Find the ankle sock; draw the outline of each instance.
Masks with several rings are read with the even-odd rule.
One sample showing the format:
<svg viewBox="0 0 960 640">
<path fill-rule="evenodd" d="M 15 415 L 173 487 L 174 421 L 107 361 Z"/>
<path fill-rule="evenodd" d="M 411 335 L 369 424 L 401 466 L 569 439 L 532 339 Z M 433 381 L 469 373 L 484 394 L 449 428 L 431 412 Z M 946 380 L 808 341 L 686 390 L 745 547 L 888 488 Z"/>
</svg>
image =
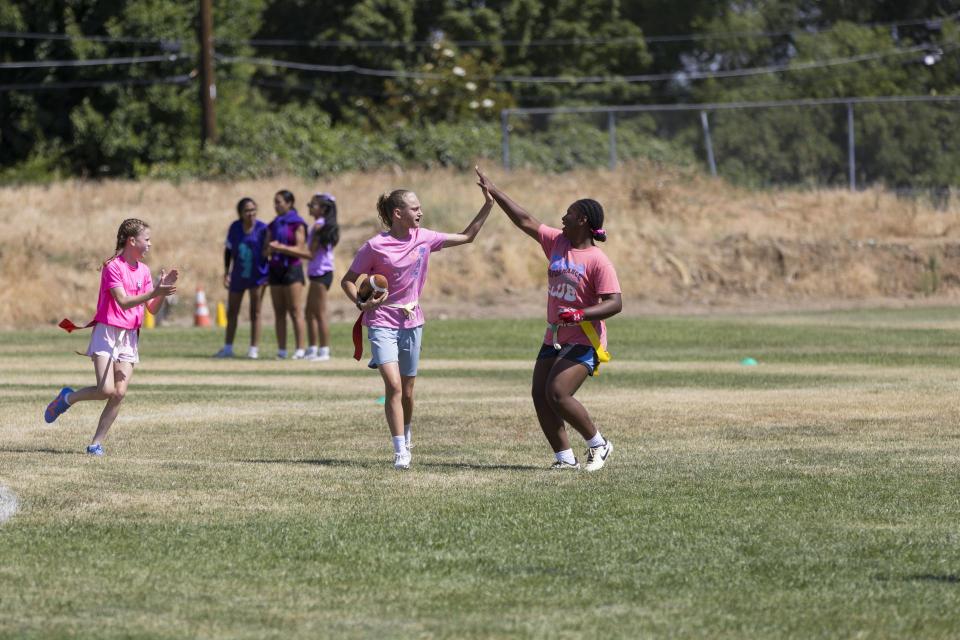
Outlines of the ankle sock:
<svg viewBox="0 0 960 640">
<path fill-rule="evenodd" d="M 588 447 L 592 448 L 602 446 L 606 441 L 598 430 L 595 435 L 587 441 Z"/>
<path fill-rule="evenodd" d="M 557 461 L 564 462 L 572 465 L 577 462 L 572 449 L 566 449 L 566 450 L 555 452 L 555 457 Z"/>
</svg>

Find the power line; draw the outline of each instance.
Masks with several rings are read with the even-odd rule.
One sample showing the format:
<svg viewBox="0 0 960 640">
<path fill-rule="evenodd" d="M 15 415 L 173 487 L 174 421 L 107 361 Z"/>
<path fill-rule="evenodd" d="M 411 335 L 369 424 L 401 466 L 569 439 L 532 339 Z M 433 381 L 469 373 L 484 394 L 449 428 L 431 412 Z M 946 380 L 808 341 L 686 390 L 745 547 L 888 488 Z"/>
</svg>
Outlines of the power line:
<svg viewBox="0 0 960 640">
<path fill-rule="evenodd" d="M 895 49 L 846 57 L 723 71 L 677 71 L 668 73 L 612 76 L 516 76 L 512 75 L 494 76 L 490 80 L 497 82 L 508 82 L 520 84 L 574 84 L 641 83 L 674 80 L 695 80 L 750 76 L 813 69 L 852 64 L 894 56 L 918 53 L 928 49 L 924 45 L 902 49 Z M 374 76 L 415 79 L 450 79 L 450 74 L 427 73 L 395 70 L 361 68 L 355 65 L 324 65 L 258 58 L 227 56 L 217 56 L 218 60 L 225 63 L 242 63 L 324 73 L 351 73 Z M 457 76 L 466 81 L 467 76 Z"/>
<path fill-rule="evenodd" d="M 193 79 L 190 74 L 151 79 L 143 78 L 132 78 L 111 80 L 51 82 L 31 83 L 0 84 L 0 92 L 17 91 L 64 90 L 82 88 L 91 88 L 116 85 L 134 85 L 177 84 L 189 84 Z"/>
<path fill-rule="evenodd" d="M 169 40 L 157 38 L 123 37 L 79 34 L 75 35 L 71 34 L 32 32 L 0 31 L 0 39 L 47 40 L 69 41 L 82 40 L 97 42 L 114 43 L 149 44 L 155 44 L 162 47 L 175 46 L 179 48 L 182 44 L 182 40 Z"/>
<path fill-rule="evenodd" d="M 182 57 L 175 54 L 164 54 L 162 55 L 135 57 L 124 57 L 78 60 L 21 61 L 0 63 L 0 69 L 17 69 L 63 67 L 79 67 L 138 64 L 156 62 L 174 62 Z"/>
</svg>

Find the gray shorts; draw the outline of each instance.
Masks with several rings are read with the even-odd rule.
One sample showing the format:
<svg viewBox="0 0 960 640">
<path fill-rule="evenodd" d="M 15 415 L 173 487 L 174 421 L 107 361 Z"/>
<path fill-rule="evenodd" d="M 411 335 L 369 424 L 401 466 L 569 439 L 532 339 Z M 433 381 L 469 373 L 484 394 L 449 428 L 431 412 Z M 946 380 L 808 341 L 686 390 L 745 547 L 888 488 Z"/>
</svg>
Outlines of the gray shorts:
<svg viewBox="0 0 960 640">
<path fill-rule="evenodd" d="M 371 344 L 372 356 L 368 366 L 375 369 L 381 365 L 398 361 L 400 374 L 408 377 L 417 376 L 422 340 L 422 325 L 417 327 L 408 329 L 400 329 L 380 327 L 368 327 L 368 337 Z"/>
</svg>

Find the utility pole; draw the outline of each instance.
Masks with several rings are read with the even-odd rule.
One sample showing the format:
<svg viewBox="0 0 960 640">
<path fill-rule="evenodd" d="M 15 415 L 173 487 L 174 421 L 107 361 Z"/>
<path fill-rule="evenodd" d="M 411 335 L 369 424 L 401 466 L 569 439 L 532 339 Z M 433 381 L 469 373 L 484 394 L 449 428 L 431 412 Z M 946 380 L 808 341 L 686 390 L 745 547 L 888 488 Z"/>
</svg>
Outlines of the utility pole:
<svg viewBox="0 0 960 640">
<path fill-rule="evenodd" d="M 213 59 L 214 49 L 212 9 L 212 0 L 200 0 L 200 23 L 201 93 L 202 119 L 201 144 L 206 147 L 207 142 L 216 143 L 217 139 L 215 110 L 216 90 Z"/>
</svg>

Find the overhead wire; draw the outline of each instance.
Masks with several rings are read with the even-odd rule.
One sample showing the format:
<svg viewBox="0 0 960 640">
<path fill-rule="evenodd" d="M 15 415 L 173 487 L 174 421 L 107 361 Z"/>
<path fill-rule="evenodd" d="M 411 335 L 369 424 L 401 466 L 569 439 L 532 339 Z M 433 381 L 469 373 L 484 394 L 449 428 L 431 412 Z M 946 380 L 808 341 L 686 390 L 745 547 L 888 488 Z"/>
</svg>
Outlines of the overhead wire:
<svg viewBox="0 0 960 640">
<path fill-rule="evenodd" d="M 81 67 L 127 65 L 157 62 L 173 62 L 184 57 L 176 54 L 162 54 L 162 55 L 131 57 L 101 58 L 78 60 L 44 60 L 0 62 L 0 69 L 19 69 L 65 67 Z"/>
<path fill-rule="evenodd" d="M 193 80 L 193 76 L 188 74 L 159 78 L 132 78 L 108 80 L 85 80 L 52 82 L 20 83 L 0 84 L 0 92 L 23 91 L 60 90 L 83 88 L 92 88 L 116 85 L 132 85 L 137 86 L 161 84 L 188 84 Z"/>
</svg>

